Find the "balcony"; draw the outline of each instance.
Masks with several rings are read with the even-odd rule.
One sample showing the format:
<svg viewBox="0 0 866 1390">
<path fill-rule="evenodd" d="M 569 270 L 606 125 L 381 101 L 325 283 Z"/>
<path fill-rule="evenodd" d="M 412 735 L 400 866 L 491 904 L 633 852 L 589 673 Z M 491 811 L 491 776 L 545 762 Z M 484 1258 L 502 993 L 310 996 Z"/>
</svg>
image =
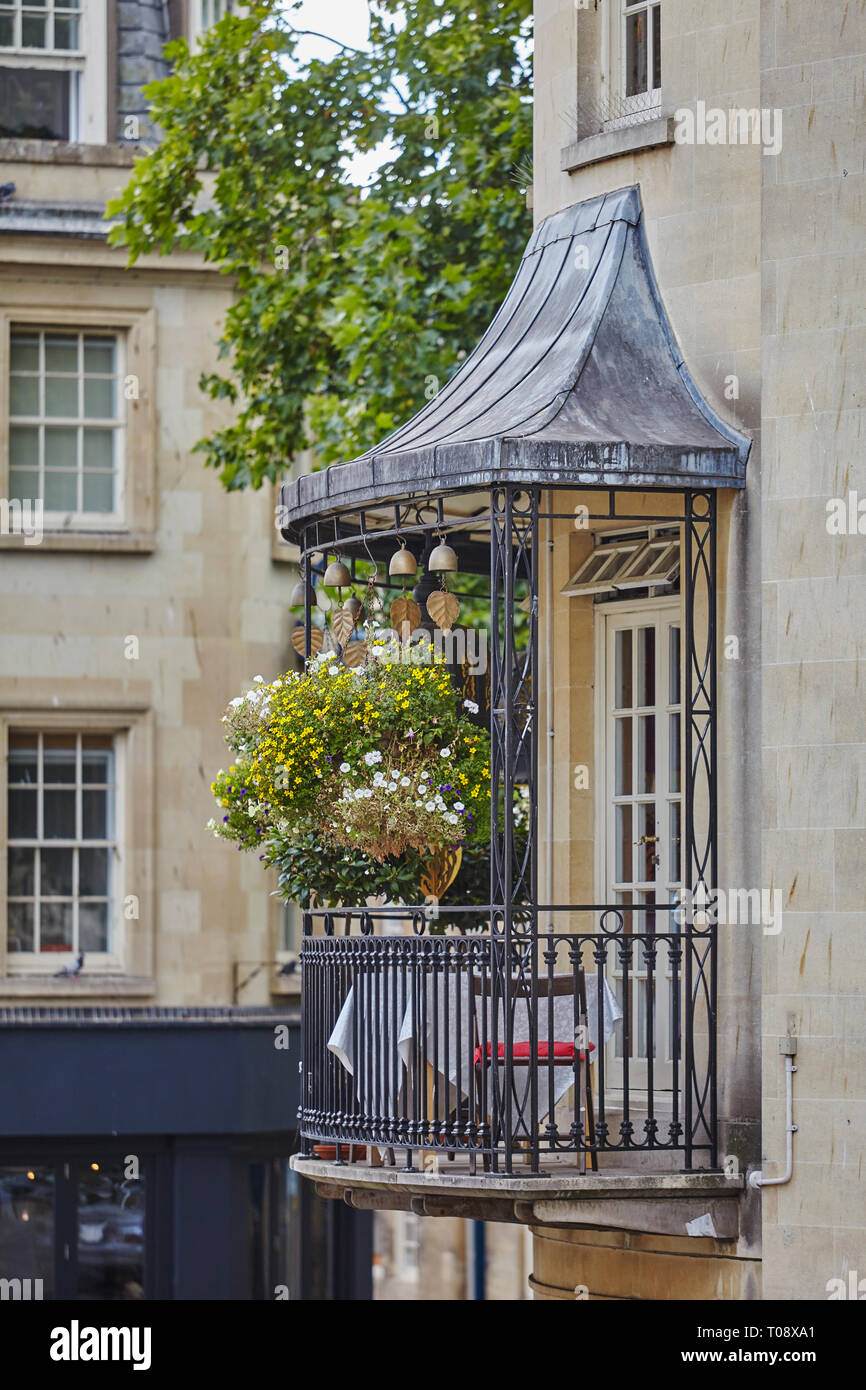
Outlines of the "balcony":
<svg viewBox="0 0 866 1390">
<path fill-rule="evenodd" d="M 562 920 L 537 930 L 517 913 L 507 940 L 495 916 L 492 931 L 431 935 L 425 908 L 306 914 L 302 959 L 304 1001 L 299 1171 L 317 1180 L 319 1191 L 363 1208 L 402 1208 L 433 1214 L 563 1223 L 612 1220 L 610 1200 L 615 1197 L 627 1228 L 658 1227 L 658 1198 L 678 1198 L 664 1225 L 678 1233 L 689 1220 L 709 1219 L 720 1238 L 736 1234 L 736 1203 L 743 1181 L 714 1172 L 712 1033 L 705 974 L 711 932 L 682 927 L 680 912 L 645 909 L 570 907 L 543 913 Z"/>
<path fill-rule="evenodd" d="M 717 1048 L 718 941 L 712 916 L 677 907 L 679 901 L 712 903 L 718 882 L 717 493 L 742 486 L 749 443 L 717 417 L 690 379 L 665 316 L 651 267 L 637 188 L 565 209 L 537 227 L 510 292 L 483 341 L 418 416 L 367 455 L 283 486 L 284 537 L 298 545 L 305 579 L 304 653 L 328 646 L 348 667 L 369 659 L 367 651 L 313 617 L 330 560 L 349 586 L 367 585 L 356 611 L 407 599 L 398 576 L 424 570 L 411 596 L 418 630 L 453 643 L 446 658 L 455 693 L 488 728 L 490 837 L 483 840 L 482 886 L 456 883 L 453 903 L 435 890 L 438 920 L 420 906 L 371 907 L 321 884 L 309 897 L 303 944 L 301 1151 L 293 1163 L 322 1192 L 356 1205 L 499 1219 L 734 1237 L 743 1178 L 720 1171 Z M 457 642 L 482 630 L 490 661 L 476 673 Z M 438 568 L 452 571 L 453 592 L 435 595 Z"/>
</svg>

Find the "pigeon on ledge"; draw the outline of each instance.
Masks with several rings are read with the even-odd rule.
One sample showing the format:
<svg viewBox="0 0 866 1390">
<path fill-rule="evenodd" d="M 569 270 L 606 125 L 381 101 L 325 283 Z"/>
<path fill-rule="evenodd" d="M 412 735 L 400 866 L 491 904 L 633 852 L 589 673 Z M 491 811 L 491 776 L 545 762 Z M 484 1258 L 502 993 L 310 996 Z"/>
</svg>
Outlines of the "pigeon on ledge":
<svg viewBox="0 0 866 1390">
<path fill-rule="evenodd" d="M 76 961 L 67 965 L 55 973 L 55 978 L 77 978 L 81 972 L 84 960 L 84 953 L 82 952 L 78 956 Z"/>
</svg>

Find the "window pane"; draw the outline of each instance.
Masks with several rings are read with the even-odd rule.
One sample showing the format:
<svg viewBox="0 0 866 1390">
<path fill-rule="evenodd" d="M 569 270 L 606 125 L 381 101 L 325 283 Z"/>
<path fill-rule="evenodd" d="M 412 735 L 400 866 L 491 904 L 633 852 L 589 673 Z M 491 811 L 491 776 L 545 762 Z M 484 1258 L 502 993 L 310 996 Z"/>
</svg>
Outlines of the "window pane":
<svg viewBox="0 0 866 1390">
<path fill-rule="evenodd" d="M 43 739 L 43 783 L 74 783 L 76 779 L 76 738 L 74 734 L 62 734 L 60 735 L 45 735 Z"/>
<path fill-rule="evenodd" d="M 9 952 L 24 951 L 30 952 L 34 950 L 34 909 L 31 903 L 19 903 L 9 902 L 7 909 L 7 939 Z M 0 1258 L 2 1258 L 2 1242 L 0 1242 Z"/>
<path fill-rule="evenodd" d="M 644 93 L 647 89 L 647 42 L 646 37 L 647 17 L 646 12 L 626 16 L 626 95 L 630 96 Z"/>
<path fill-rule="evenodd" d="M 638 830 L 638 838 L 644 841 L 639 847 L 639 866 L 638 871 L 642 880 L 648 882 L 655 882 L 655 859 L 658 847 L 655 841 L 655 803 L 644 803 L 639 806 L 637 818 Z"/>
<path fill-rule="evenodd" d="M 22 47 L 45 48 L 46 44 L 46 22 L 43 18 L 31 16 L 22 16 Z"/>
<path fill-rule="evenodd" d="M 55 372 L 72 373 L 78 373 L 78 344 L 77 335 L 71 334 L 53 334 L 45 338 L 45 369 L 47 373 Z"/>
<path fill-rule="evenodd" d="M 39 382 L 37 377 L 11 375 L 10 380 L 10 414 L 14 416 L 36 416 L 40 415 L 39 404 Z"/>
<path fill-rule="evenodd" d="M 632 773 L 632 720 L 628 717 L 616 719 L 615 778 L 615 795 L 631 795 L 633 790 Z"/>
<path fill-rule="evenodd" d="M 651 715 L 641 717 L 638 722 L 638 754 L 637 789 L 639 793 L 647 794 L 655 791 L 655 717 Z"/>
<path fill-rule="evenodd" d="M 643 706 L 651 706 L 655 704 L 655 629 L 650 627 L 638 629 L 638 693 L 637 704 Z"/>
<path fill-rule="evenodd" d="M 86 783 L 113 783 L 113 741 L 111 736 L 85 735 L 82 739 L 82 780 Z"/>
<path fill-rule="evenodd" d="M 31 1301 L 50 1299 L 53 1295 L 55 1199 L 54 1172 L 48 1166 L 3 1165 L 0 1170 L 0 1278 L 42 1280 L 41 1290 L 31 1283 L 30 1290 Z"/>
<path fill-rule="evenodd" d="M 10 469 L 9 500 L 25 501 L 29 500 L 36 501 L 39 496 L 39 484 L 38 473 L 32 470 Z"/>
<path fill-rule="evenodd" d="M 86 378 L 84 384 L 84 414 L 86 418 L 107 419 L 114 417 L 115 409 L 114 402 L 115 384 L 113 380 L 108 378 Z"/>
<path fill-rule="evenodd" d="M 38 371 L 39 365 L 39 347 L 38 336 L 34 334 L 24 334 L 15 332 L 11 337 L 10 354 L 10 371 Z"/>
<path fill-rule="evenodd" d="M 67 417 L 74 418 L 78 416 L 78 382 L 76 377 L 58 377 L 46 376 L 45 383 L 45 412 L 47 417 Z"/>
<path fill-rule="evenodd" d="M 73 946 L 73 905 L 69 903 L 43 902 L 41 906 L 41 917 L 40 950 L 44 952 L 48 951 L 71 950 Z"/>
<path fill-rule="evenodd" d="M 109 895 L 109 870 L 108 849 L 79 849 L 79 895 L 84 896 L 96 896 L 100 897 Z"/>
<path fill-rule="evenodd" d="M 110 470 L 113 466 L 113 453 L 114 431 L 106 429 L 83 429 L 83 468 L 89 468 Z"/>
<path fill-rule="evenodd" d="M 84 341 L 84 369 L 86 373 L 112 374 L 115 369 L 115 345 L 114 340 L 101 338 L 87 337 Z"/>
<path fill-rule="evenodd" d="M 39 436 L 38 427 L 25 427 L 12 425 L 10 429 L 10 467 L 15 468 L 38 468 L 39 458 Z"/>
<path fill-rule="evenodd" d="M 102 513 L 106 514 L 114 511 L 114 475 L 110 473 L 106 474 L 85 473 L 83 477 L 82 511 L 88 512 Z"/>
<path fill-rule="evenodd" d="M 14 20 L 12 15 L 0 15 L 0 47 L 12 47 L 14 40 Z"/>
<path fill-rule="evenodd" d="M 669 791 L 674 792 L 680 792 L 680 763 L 681 759 L 680 736 L 680 716 L 677 712 L 669 716 Z"/>
<path fill-rule="evenodd" d="M 35 853 L 34 849 L 10 847 L 8 851 L 8 894 L 13 897 L 34 897 L 35 875 L 34 865 Z"/>
<path fill-rule="evenodd" d="M 73 427 L 45 427 L 44 458 L 46 468 L 76 469 L 77 465 L 77 429 Z"/>
<path fill-rule="evenodd" d="M 632 632 L 628 628 L 616 631 L 615 644 L 615 708 L 630 708 L 632 704 Z"/>
<path fill-rule="evenodd" d="M 37 820 L 36 799 L 36 791 L 10 788 L 8 794 L 8 833 L 10 839 L 34 839 L 36 835 Z"/>
<path fill-rule="evenodd" d="M 67 72 L 2 68 L 0 72 L 0 136 L 26 138 L 68 140 L 70 133 L 70 86 L 71 74 Z"/>
<path fill-rule="evenodd" d="M 9 770 L 8 775 L 10 783 L 35 783 L 38 779 L 38 766 L 37 744 L 35 736 L 11 733 L 9 739 Z"/>
<path fill-rule="evenodd" d="M 672 881 L 679 882 L 680 877 L 681 810 L 680 801 L 669 803 L 669 829 L 670 833 L 669 856 L 669 873 Z"/>
<path fill-rule="evenodd" d="M 83 1301 L 134 1301 L 144 1298 L 145 1270 L 145 1234 L 146 1190 L 144 1173 L 138 1180 L 125 1178 L 123 1160 L 116 1157 L 105 1159 L 97 1153 L 92 1161 L 81 1163 L 78 1172 L 78 1280 L 77 1299 Z"/>
<path fill-rule="evenodd" d="M 75 839 L 75 790 L 46 790 L 43 794 L 44 836 L 46 840 L 57 839 Z"/>
<path fill-rule="evenodd" d="M 77 511 L 77 473 L 54 470 L 45 474 L 44 485 L 44 502 L 46 510 L 53 511 Z"/>
<path fill-rule="evenodd" d="M 632 878 L 632 809 L 630 805 L 616 806 L 616 852 L 615 876 L 618 882 L 630 882 Z"/>
<path fill-rule="evenodd" d="M 40 889 L 42 897 L 71 897 L 73 893 L 73 849 L 42 848 L 40 855 L 41 865 Z"/>
<path fill-rule="evenodd" d="M 86 953 L 103 952 L 109 950 L 108 927 L 108 903 L 79 903 L 79 905 L 79 950 Z"/>
<path fill-rule="evenodd" d="M 661 84 L 661 5 L 655 5 L 652 12 L 653 26 L 653 62 L 652 79 L 654 88 L 659 88 Z"/>
<path fill-rule="evenodd" d="M 76 49 L 78 45 L 78 23 L 76 19 L 56 16 L 54 26 L 54 49 L 63 50 Z"/>
<path fill-rule="evenodd" d="M 669 702 L 673 704 L 679 704 L 681 699 L 680 640 L 680 627 L 671 627 L 669 631 Z"/>
<path fill-rule="evenodd" d="M 110 813 L 109 800 L 111 793 L 104 791 L 86 791 L 82 793 L 83 811 L 83 839 L 110 839 Z"/>
</svg>

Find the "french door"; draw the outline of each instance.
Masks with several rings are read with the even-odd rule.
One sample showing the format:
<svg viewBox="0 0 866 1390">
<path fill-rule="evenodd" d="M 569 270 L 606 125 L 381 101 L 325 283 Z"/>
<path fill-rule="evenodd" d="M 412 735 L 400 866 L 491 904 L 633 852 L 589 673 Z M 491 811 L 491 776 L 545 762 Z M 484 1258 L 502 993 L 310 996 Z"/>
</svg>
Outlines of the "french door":
<svg viewBox="0 0 866 1390">
<path fill-rule="evenodd" d="M 601 737 L 599 826 L 605 829 L 596 864 L 602 901 L 624 906 L 622 932 L 626 935 L 666 933 L 679 929 L 673 911 L 655 909 L 676 902 L 681 881 L 682 751 L 681 615 L 679 598 L 599 606 L 597 641 L 597 726 Z M 674 1083 L 671 1063 L 677 1054 L 674 1033 L 676 1016 L 668 950 L 660 944 L 653 971 L 648 970 L 644 948 L 636 941 L 628 971 L 623 971 L 617 950 L 611 946 L 607 967 L 629 1027 L 618 1024 L 610 1044 L 610 1077 L 622 1076 L 624 1056 L 628 1056 L 629 1087 L 646 1086 L 648 1055 L 653 1052 L 653 1089 L 669 1090 Z M 654 1014 L 648 1029 L 648 1011 Z"/>
</svg>

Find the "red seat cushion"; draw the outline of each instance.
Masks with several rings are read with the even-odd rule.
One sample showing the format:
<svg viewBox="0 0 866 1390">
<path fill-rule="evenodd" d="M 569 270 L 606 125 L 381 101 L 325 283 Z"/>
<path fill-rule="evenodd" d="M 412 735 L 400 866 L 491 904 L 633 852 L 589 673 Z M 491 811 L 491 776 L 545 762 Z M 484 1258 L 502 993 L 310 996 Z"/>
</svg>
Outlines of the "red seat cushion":
<svg viewBox="0 0 866 1390">
<path fill-rule="evenodd" d="M 553 1048 L 554 1061 L 573 1061 L 575 1054 L 575 1043 L 554 1041 Z M 531 1054 L 530 1042 L 518 1042 L 512 1046 L 512 1061 L 529 1061 Z M 549 1045 L 547 1041 L 542 1041 L 537 1044 L 536 1061 L 543 1062 L 549 1060 Z M 501 1042 L 497 1046 L 497 1057 L 500 1062 L 505 1060 L 505 1044 Z M 475 1050 L 474 1059 L 476 1067 L 482 1063 L 482 1049 L 479 1045 Z M 486 1055 L 488 1062 L 492 1056 L 492 1045 L 489 1041 L 486 1046 Z M 589 1052 L 595 1051 L 595 1045 L 590 1042 Z M 580 1060 L 585 1061 L 585 1054 L 580 1052 Z"/>
</svg>

